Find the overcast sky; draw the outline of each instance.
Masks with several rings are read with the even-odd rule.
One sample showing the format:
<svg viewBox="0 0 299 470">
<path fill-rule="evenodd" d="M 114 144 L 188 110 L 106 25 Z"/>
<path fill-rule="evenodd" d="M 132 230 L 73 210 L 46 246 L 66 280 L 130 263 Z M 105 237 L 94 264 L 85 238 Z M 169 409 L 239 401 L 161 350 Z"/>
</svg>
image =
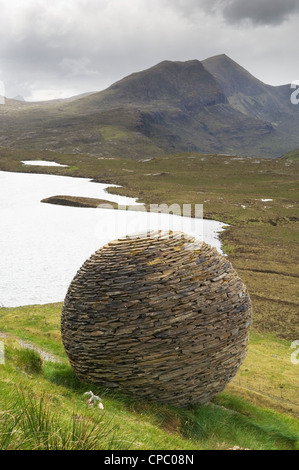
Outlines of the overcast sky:
<svg viewBox="0 0 299 470">
<path fill-rule="evenodd" d="M 0 79 L 5 85 L 6 96 L 11 97 L 22 95 L 28 100 L 62 98 L 90 91 L 99 91 L 127 75 L 150 67 L 164 60 L 202 60 L 214 55 L 225 53 L 265 83 L 276 85 L 299 80 L 298 51 L 299 0 L 50 0 L 0 0 Z"/>
</svg>

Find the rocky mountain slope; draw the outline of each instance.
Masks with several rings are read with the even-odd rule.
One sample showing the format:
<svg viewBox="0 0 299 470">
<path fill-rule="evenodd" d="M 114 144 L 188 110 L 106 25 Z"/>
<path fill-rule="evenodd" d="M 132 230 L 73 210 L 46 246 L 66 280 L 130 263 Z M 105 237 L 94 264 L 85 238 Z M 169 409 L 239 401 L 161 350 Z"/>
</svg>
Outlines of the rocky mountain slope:
<svg viewBox="0 0 299 470">
<path fill-rule="evenodd" d="M 192 151 L 207 153 L 221 153 L 260 157 L 277 157 L 299 146 L 299 107 L 292 105 L 290 101 L 291 90 L 289 85 L 275 87 L 264 84 L 227 56 L 219 55 L 201 62 L 197 60 L 178 62 L 165 61 L 147 70 L 133 74 L 115 83 L 103 91 L 71 99 L 46 103 L 23 103 L 7 100 L 5 105 L 0 106 L 0 147 L 44 149 L 75 153 L 85 153 L 107 157 L 141 158 L 177 152 Z"/>
</svg>

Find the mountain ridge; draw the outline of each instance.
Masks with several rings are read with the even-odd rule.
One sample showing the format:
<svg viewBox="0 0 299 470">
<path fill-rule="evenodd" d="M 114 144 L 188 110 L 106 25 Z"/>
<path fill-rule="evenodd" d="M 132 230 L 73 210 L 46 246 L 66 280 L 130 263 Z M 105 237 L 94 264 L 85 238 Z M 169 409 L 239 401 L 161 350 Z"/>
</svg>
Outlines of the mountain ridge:
<svg viewBox="0 0 299 470">
<path fill-rule="evenodd" d="M 205 68 L 211 73 L 221 86 L 225 93 L 230 104 L 244 113 L 273 122 L 285 112 L 292 111 L 289 96 L 290 86 L 286 85 L 277 86 L 267 85 L 255 77 L 237 63 L 224 54 L 223 55 L 215 56 L 207 59 L 202 62 Z"/>
<path fill-rule="evenodd" d="M 290 103 L 290 90 L 287 85 L 275 87 L 263 83 L 226 55 L 222 54 L 202 61 L 196 59 L 183 62 L 166 60 L 143 71 L 133 73 L 114 83 L 105 90 L 76 98 L 46 103 L 19 103 L 15 106 L 0 106 L 0 146 L 45 149 L 74 153 L 86 153 L 108 157 L 121 156 L 128 158 L 150 157 L 167 153 L 194 151 L 205 153 L 225 153 L 256 157 L 277 157 L 299 146 L 298 128 L 299 122 L 298 109 Z"/>
</svg>

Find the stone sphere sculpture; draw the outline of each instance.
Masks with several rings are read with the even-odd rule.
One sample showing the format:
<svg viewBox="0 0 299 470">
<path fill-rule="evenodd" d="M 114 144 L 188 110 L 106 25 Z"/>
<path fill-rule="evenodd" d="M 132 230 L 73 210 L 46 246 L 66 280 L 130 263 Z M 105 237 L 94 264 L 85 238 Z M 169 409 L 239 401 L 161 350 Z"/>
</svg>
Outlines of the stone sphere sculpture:
<svg viewBox="0 0 299 470">
<path fill-rule="evenodd" d="M 68 290 L 64 303 L 61 321 L 62 340 L 71 365 L 80 381 L 96 383 L 106 389 L 113 388 L 133 397 L 184 407 L 207 402 L 224 388 L 235 375 L 246 356 L 251 318 L 251 302 L 248 292 L 227 258 L 205 243 L 181 232 L 159 233 L 154 236 L 141 235 L 134 238 L 123 238 L 107 244 L 88 259 L 77 273 Z"/>
</svg>

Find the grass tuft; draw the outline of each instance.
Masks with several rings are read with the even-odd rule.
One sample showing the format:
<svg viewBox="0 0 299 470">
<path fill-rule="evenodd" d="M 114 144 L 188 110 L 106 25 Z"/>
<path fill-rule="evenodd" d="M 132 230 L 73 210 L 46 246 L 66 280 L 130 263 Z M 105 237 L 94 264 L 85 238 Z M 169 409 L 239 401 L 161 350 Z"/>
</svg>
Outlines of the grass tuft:
<svg viewBox="0 0 299 470">
<path fill-rule="evenodd" d="M 2 450 L 94 450 L 114 448 L 118 448 L 117 444 L 114 440 L 114 433 L 115 429 L 110 421 L 105 421 L 103 415 L 99 415 L 92 420 L 75 412 L 66 419 L 45 396 L 39 398 L 34 396 L 30 393 L 21 392 L 14 403 L 8 405 L 6 410 L 0 413 L 0 445 Z"/>
<path fill-rule="evenodd" d="M 42 371 L 42 360 L 39 353 L 32 349 L 23 348 L 19 350 L 15 350 L 15 358 L 17 367 L 29 374 L 40 374 Z"/>
</svg>

